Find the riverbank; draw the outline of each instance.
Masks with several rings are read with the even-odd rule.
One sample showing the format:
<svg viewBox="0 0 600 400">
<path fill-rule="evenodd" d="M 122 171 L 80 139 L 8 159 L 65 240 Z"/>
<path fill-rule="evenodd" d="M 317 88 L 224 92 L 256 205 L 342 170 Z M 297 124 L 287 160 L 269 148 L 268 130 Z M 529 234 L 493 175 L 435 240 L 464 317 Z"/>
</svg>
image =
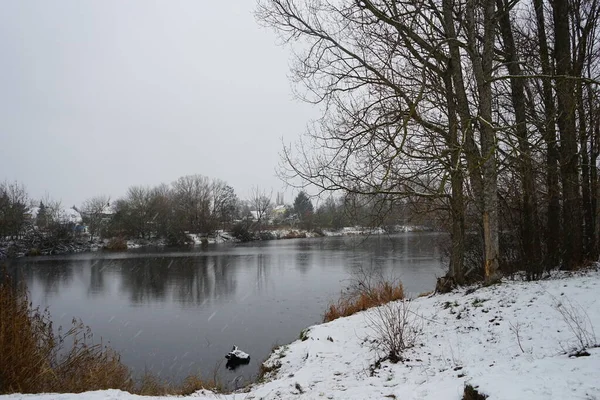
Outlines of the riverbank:
<svg viewBox="0 0 600 400">
<path fill-rule="evenodd" d="M 30 237 L 0 242 L 0 260 L 10 258 L 18 258 L 28 256 L 37 256 L 60 255 L 103 250 L 112 251 L 123 251 L 145 247 L 165 247 L 169 245 L 168 241 L 164 238 L 142 239 L 107 239 L 85 240 L 78 238 L 68 241 L 64 240 L 60 243 L 54 243 L 46 248 L 39 245 L 39 240 L 33 241 Z M 264 230 L 251 241 L 272 240 L 324 237 L 378 235 L 405 232 L 414 232 L 431 231 L 430 228 L 418 226 L 404 226 L 399 225 L 385 229 L 380 227 L 374 228 L 356 226 L 352 227 L 345 227 L 338 230 L 317 229 L 309 230 L 290 228 L 283 228 Z M 214 235 L 185 234 L 187 245 L 204 245 L 230 242 L 237 243 L 242 242 L 230 232 L 219 230 Z M 118 242 L 118 246 L 114 246 L 114 242 Z M 35 235 L 38 240 L 39 235 Z"/>
<path fill-rule="evenodd" d="M 598 344 L 593 328 L 600 332 L 600 269 L 596 268 L 574 274 L 556 273 L 549 279 L 536 282 L 504 281 L 499 285 L 481 288 L 463 288 L 452 293 L 419 298 L 411 302 L 411 309 L 418 317 L 420 330 L 415 346 L 403 352 L 404 361 L 395 364 L 385 361 L 375 366 L 381 355 L 374 348 L 373 320 L 379 315 L 375 309 L 309 328 L 300 340 L 277 349 L 265 364 L 272 370 L 261 383 L 255 384 L 240 392 L 226 395 L 200 391 L 193 396 L 200 399 L 396 399 L 461 399 L 465 385 L 471 385 L 491 399 L 561 399 L 570 398 L 593 399 L 600 397 L 600 382 L 597 378 L 600 367 L 600 349 L 589 346 L 582 352 L 582 344 Z M 29 398 L 68 400 L 85 399 L 127 399 L 140 398 L 121 391 L 110 390 L 78 394 L 44 395 L 30 396 L 18 395 L 0 396 L 1 400 Z"/>
</svg>

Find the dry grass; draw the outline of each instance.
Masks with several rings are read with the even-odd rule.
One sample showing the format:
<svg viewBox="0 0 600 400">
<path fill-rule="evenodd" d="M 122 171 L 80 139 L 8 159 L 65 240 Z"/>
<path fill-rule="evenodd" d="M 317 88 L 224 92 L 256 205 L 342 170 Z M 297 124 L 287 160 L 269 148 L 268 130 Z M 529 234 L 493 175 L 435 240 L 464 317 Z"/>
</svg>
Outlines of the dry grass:
<svg viewBox="0 0 600 400">
<path fill-rule="evenodd" d="M 168 395 L 187 396 L 192 394 L 199 390 L 205 389 L 220 393 L 224 393 L 224 388 L 215 377 L 213 380 L 203 380 L 200 376 L 192 375 L 188 376 L 180 385 L 174 385 L 165 380 L 162 380 L 153 374 L 147 373 L 141 378 L 141 380 L 132 392 L 133 393 L 145 396 L 164 396 Z"/>
<path fill-rule="evenodd" d="M 119 354 L 105 345 L 93 343 L 93 336 L 89 328 L 76 320 L 66 333 L 55 334 L 48 310 L 41 311 L 29 302 L 25 288 L 13 286 L 10 278 L 5 274 L 0 273 L 0 394 L 13 393 L 77 393 L 96 390 L 117 389 L 143 395 L 189 395 L 201 389 L 222 392 L 223 387 L 218 383 L 216 369 L 212 380 L 203 380 L 197 376 L 190 376 L 181 384 L 173 385 L 147 373 L 137 385 L 132 381 L 130 368 L 121 363 Z"/>
<path fill-rule="evenodd" d="M 91 332 L 80 322 L 74 321 L 71 329 L 64 334 L 55 334 L 51 322 L 49 312 L 33 308 L 29 302 L 24 288 L 15 288 L 7 276 L 3 276 L 0 286 L 0 360 L 0 393 L 78 392 L 114 388 L 130 391 L 133 387 L 128 368 L 121 363 L 118 354 L 101 344 L 93 344 Z M 71 348 L 64 349 L 69 343 Z"/>
<path fill-rule="evenodd" d="M 283 238 L 286 239 L 305 238 L 307 237 L 306 232 L 293 231 L 293 230 L 284 235 Z"/>
<path fill-rule="evenodd" d="M 112 251 L 124 251 L 128 249 L 127 242 L 124 238 L 120 237 L 114 237 L 109 240 L 109 242 L 103 247 L 107 250 Z"/>
<path fill-rule="evenodd" d="M 389 302 L 404 299 L 403 285 L 399 282 L 394 284 L 386 281 L 380 281 L 374 284 L 368 284 L 363 281 L 359 281 L 349 293 L 344 293 L 336 303 L 330 304 L 323 318 L 324 322 L 332 321 L 338 318 L 348 316 L 367 309 L 385 304 Z"/>
</svg>

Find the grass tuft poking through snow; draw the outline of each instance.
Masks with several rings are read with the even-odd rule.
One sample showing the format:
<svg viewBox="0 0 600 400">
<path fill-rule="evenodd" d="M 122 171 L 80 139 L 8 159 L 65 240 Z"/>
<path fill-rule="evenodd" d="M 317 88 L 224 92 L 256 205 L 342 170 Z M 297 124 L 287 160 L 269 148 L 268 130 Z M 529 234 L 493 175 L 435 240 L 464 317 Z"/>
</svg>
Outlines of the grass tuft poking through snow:
<svg viewBox="0 0 600 400">
<path fill-rule="evenodd" d="M 585 350 L 599 346 L 595 333 L 594 328 L 589 316 L 585 310 L 581 305 L 571 302 L 566 296 L 561 300 L 556 299 L 554 305 L 555 310 L 561 315 L 562 319 L 574 337 L 574 343 L 572 347 L 565 352 L 575 356 L 585 355 L 590 355 Z"/>
</svg>

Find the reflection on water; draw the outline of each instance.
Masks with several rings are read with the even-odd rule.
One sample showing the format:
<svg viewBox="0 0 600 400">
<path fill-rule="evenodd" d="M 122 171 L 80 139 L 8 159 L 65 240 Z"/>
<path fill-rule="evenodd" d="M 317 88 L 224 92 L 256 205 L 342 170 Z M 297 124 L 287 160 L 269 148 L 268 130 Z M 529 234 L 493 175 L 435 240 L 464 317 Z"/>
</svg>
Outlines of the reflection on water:
<svg viewBox="0 0 600 400">
<path fill-rule="evenodd" d="M 437 275 L 442 274 L 437 247 L 438 234 L 408 234 L 388 237 L 303 239 L 264 242 L 240 245 L 220 245 L 191 249 L 141 250 L 124 253 L 90 253 L 59 257 L 30 258 L 13 261 L 8 268 L 18 279 L 27 283 L 33 303 L 50 309 L 56 325 L 68 326 L 73 317 L 79 317 L 92 328 L 96 338 L 100 337 L 121 353 L 123 361 L 137 372 L 148 370 L 165 377 L 179 379 L 193 372 L 211 376 L 216 367 L 224 383 L 241 376 L 248 380 L 257 373 L 259 365 L 275 343 L 283 344 L 295 340 L 300 330 L 319 321 L 328 302 L 336 298 L 353 271 L 363 268 L 372 268 L 388 275 L 392 274 L 402 279 L 408 294 L 432 289 Z M 224 356 L 234 343 L 252 355 L 251 363 L 232 372 L 225 368 Z"/>
</svg>

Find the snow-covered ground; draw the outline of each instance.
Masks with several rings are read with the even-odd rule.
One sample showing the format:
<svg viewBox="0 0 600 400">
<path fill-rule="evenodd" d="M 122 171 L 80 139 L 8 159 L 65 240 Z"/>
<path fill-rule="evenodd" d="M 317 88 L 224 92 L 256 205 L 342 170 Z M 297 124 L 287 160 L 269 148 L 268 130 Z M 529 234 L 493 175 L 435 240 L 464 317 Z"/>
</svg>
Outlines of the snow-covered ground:
<svg viewBox="0 0 600 400">
<path fill-rule="evenodd" d="M 203 399 L 433 399 L 460 399 L 466 383 L 474 386 L 491 399 L 600 399 L 600 348 L 589 348 L 587 356 L 576 357 L 568 354 L 578 345 L 575 334 L 568 326 L 559 310 L 570 312 L 591 341 L 598 343 L 592 328 L 600 334 L 600 269 L 591 270 L 570 276 L 559 272 L 551 279 L 537 282 L 505 281 L 499 285 L 473 290 L 462 289 L 454 293 L 419 298 L 411 302 L 411 308 L 418 316 L 422 330 L 416 346 L 404 352 L 405 362 L 394 364 L 385 361 L 372 375 L 369 368 L 378 356 L 372 348 L 373 331 L 370 322 L 377 314 L 372 310 L 310 328 L 304 341 L 298 341 L 278 349 L 267 363 L 282 365 L 266 383 L 256 384 L 242 392 L 226 395 L 198 392 L 193 397 Z M 85 399 L 99 400 L 112 399 L 126 400 L 139 397 L 118 391 L 102 391 L 80 394 L 26 396 L 20 395 L 0 396 L 0 400 L 33 398 L 68 400 Z"/>
</svg>

